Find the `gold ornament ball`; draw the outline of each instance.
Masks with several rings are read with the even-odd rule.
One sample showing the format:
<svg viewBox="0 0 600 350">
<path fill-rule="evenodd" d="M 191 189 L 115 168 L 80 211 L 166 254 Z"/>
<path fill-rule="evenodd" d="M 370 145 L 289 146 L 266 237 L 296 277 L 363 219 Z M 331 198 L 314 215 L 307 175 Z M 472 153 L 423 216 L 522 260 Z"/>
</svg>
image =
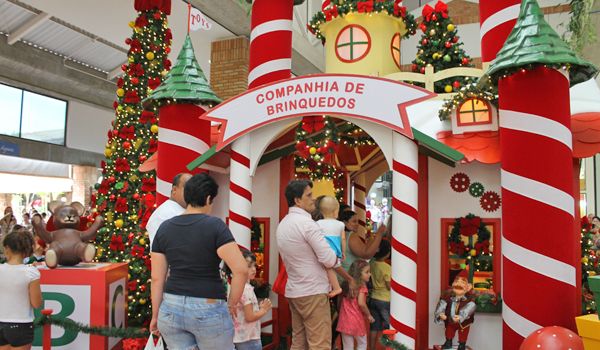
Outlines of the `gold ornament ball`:
<svg viewBox="0 0 600 350">
<path fill-rule="evenodd" d="M 430 36 L 434 36 L 436 33 L 435 29 L 431 29 L 429 33 Z"/>
<path fill-rule="evenodd" d="M 453 32 L 455 29 L 455 25 L 451 23 L 447 25 L 447 29 L 449 32 Z"/>
<path fill-rule="evenodd" d="M 168 73 L 168 71 L 167 70 L 163 70 L 161 73 L 161 74 L 163 77 L 167 75 Z"/>
<path fill-rule="evenodd" d="M 135 26 L 135 22 L 134 21 L 130 21 L 128 24 L 130 28 L 134 28 Z"/>
<path fill-rule="evenodd" d="M 124 222 L 123 221 L 122 219 L 118 219 L 114 221 L 115 227 L 120 228 L 122 227 Z"/>
<path fill-rule="evenodd" d="M 581 261 L 583 264 L 587 264 L 588 263 L 588 259 L 587 257 L 583 257 L 581 260 Z"/>
<path fill-rule="evenodd" d="M 146 54 L 146 58 L 149 60 L 153 60 L 155 56 L 153 52 L 147 52 Z"/>
<path fill-rule="evenodd" d="M 145 245 L 146 242 L 144 238 L 141 238 L 140 240 L 139 238 L 139 242 L 141 245 Z"/>
<path fill-rule="evenodd" d="M 595 276 L 596 274 L 596 272 L 594 271 L 590 271 L 588 272 L 589 276 Z"/>
<path fill-rule="evenodd" d="M 104 154 L 107 158 L 111 156 L 112 154 L 112 150 L 110 148 L 106 148 L 104 151 Z"/>
<path fill-rule="evenodd" d="M 129 58 L 128 56 L 128 61 L 129 63 L 133 63 L 135 60 L 136 59 L 132 56 L 130 56 Z"/>
<path fill-rule="evenodd" d="M 444 87 L 444 91 L 447 93 L 451 93 L 453 90 L 452 86 L 451 85 L 447 85 Z"/>
<path fill-rule="evenodd" d="M 158 133 L 159 127 L 158 129 L 158 125 L 154 124 L 153 124 L 150 129 L 151 132 L 155 134 Z"/>
<path fill-rule="evenodd" d="M 309 149 L 309 153 L 312 155 L 316 154 L 317 150 L 315 147 L 310 147 Z"/>
<path fill-rule="evenodd" d="M 477 254 L 476 250 L 474 249 L 473 248 L 470 252 L 471 257 L 472 256 L 476 256 Z"/>
<path fill-rule="evenodd" d="M 123 97 L 125 93 L 124 89 L 120 88 L 116 90 L 116 93 L 118 97 Z"/>
<path fill-rule="evenodd" d="M 147 301 L 145 301 L 147 300 L 143 298 L 139 300 L 139 302 L 141 305 L 145 305 Z"/>
</svg>

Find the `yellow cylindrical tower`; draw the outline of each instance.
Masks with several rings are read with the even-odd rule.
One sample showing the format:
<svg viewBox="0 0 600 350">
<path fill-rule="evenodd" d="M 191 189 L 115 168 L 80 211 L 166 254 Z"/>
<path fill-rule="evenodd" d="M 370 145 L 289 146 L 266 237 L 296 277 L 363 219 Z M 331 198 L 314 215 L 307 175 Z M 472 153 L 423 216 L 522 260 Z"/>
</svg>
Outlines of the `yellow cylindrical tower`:
<svg viewBox="0 0 600 350">
<path fill-rule="evenodd" d="M 406 31 L 406 27 L 403 18 L 391 16 L 385 12 L 371 13 L 364 13 L 352 12 L 334 19 L 320 26 L 321 33 L 325 39 L 325 53 L 326 73 L 346 73 L 383 76 L 400 71 L 400 42 Z"/>
</svg>

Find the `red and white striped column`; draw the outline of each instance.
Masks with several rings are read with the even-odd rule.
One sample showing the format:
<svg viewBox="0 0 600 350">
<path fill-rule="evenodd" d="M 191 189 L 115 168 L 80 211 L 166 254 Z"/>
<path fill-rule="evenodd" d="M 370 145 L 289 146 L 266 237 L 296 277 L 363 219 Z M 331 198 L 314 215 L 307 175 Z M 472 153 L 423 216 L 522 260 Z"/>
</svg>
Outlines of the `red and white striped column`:
<svg viewBox="0 0 600 350">
<path fill-rule="evenodd" d="M 543 67 L 539 67 L 532 70 L 519 72 L 499 80 L 500 133 L 502 157 L 501 181 L 503 202 L 502 219 L 503 226 L 502 261 L 503 287 L 503 350 L 517 350 L 524 338 L 541 327 L 556 325 L 573 329 L 577 313 L 576 278 L 576 266 L 578 262 L 573 241 L 574 208 L 573 187 L 572 136 L 570 127 L 569 79 L 565 72 Z"/>
<path fill-rule="evenodd" d="M 365 202 L 367 194 L 365 184 L 365 176 L 363 172 L 355 178 L 354 183 L 354 187 L 353 210 L 358 215 L 359 223 L 360 227 L 364 230 L 366 226 L 366 204 Z"/>
<path fill-rule="evenodd" d="M 254 0 L 252 7 L 250 48 L 248 83 L 249 89 L 274 81 L 291 78 L 291 72 L 293 0 L 280 0 L 276 1 L 264 0 Z M 244 135 L 232 144 L 230 176 L 230 203 L 229 222 L 230 228 L 238 244 L 246 248 L 250 248 L 252 207 L 252 179 L 250 173 L 250 142 L 249 135 Z"/>
<path fill-rule="evenodd" d="M 418 215 L 418 148 L 415 142 L 398 133 L 393 132 L 393 167 L 392 230 L 392 262 L 391 301 L 390 307 L 391 315 L 390 322 L 392 327 L 398 331 L 395 339 L 410 348 L 415 348 L 416 332 L 417 263 Z"/>
<path fill-rule="evenodd" d="M 158 154 L 164 156 L 159 156 L 157 162 L 156 188 L 157 196 L 157 205 L 161 204 L 170 197 L 173 178 L 179 173 L 188 171 L 186 166 L 191 162 L 209 149 L 210 139 L 210 121 L 197 118 L 205 112 L 204 108 L 191 104 L 166 104 L 159 109 Z"/>
<path fill-rule="evenodd" d="M 519 13 L 521 0 L 479 0 L 480 20 L 480 28 L 481 46 L 482 62 L 485 64 L 491 62 L 496 56 L 499 50 L 501 49 L 514 26 Z"/>
</svg>

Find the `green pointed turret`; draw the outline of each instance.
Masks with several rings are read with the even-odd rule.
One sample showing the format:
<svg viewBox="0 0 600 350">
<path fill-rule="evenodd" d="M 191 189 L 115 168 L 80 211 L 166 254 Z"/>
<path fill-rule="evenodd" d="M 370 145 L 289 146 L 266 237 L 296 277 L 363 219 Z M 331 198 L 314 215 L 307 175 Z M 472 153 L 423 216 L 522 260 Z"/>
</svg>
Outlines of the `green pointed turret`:
<svg viewBox="0 0 600 350">
<path fill-rule="evenodd" d="M 182 100 L 195 103 L 206 104 L 211 106 L 222 102 L 212 90 L 205 76 L 196 59 L 193 47 L 189 35 L 187 35 L 182 48 L 178 56 L 176 63 L 168 73 L 162 82 L 144 101 L 153 100 Z"/>
<path fill-rule="evenodd" d="M 515 26 L 486 73 L 495 81 L 508 71 L 537 64 L 560 65 L 570 66 L 570 81 L 571 85 L 590 79 L 597 74 L 597 69 L 590 63 L 578 57 L 550 26 L 544 19 L 543 13 L 536 0 L 522 0 L 519 16 Z"/>
</svg>

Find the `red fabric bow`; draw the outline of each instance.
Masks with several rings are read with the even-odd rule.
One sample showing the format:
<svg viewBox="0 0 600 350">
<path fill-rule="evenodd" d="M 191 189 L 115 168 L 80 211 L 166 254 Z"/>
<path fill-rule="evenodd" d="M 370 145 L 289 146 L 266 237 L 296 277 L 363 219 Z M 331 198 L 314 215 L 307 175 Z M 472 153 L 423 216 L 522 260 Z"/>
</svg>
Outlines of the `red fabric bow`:
<svg viewBox="0 0 600 350">
<path fill-rule="evenodd" d="M 135 21 L 135 26 L 139 28 L 144 27 L 147 25 L 148 25 L 148 21 L 145 15 L 141 14 Z"/>
<path fill-rule="evenodd" d="M 441 1 L 438 1 L 435 6 L 435 12 L 441 13 L 443 18 L 448 18 L 448 8 L 447 4 Z"/>
<path fill-rule="evenodd" d="M 330 21 L 331 20 L 339 15 L 337 6 L 333 6 L 331 9 L 327 9 L 323 10 L 324 13 L 326 17 L 326 21 Z"/>
<path fill-rule="evenodd" d="M 148 86 L 151 88 L 149 89 L 155 90 L 161 83 L 161 79 L 157 77 L 153 77 L 155 78 L 149 78 L 148 81 Z"/>
<path fill-rule="evenodd" d="M 154 9 L 158 9 L 168 15 L 171 13 L 171 0 L 134 0 L 134 7 L 136 11 L 146 11 Z"/>
<path fill-rule="evenodd" d="M 324 118 L 321 116 L 310 116 L 308 117 L 304 117 L 302 121 L 302 129 L 309 133 L 316 132 L 322 129 L 323 129 L 325 122 L 324 123 Z"/>
<path fill-rule="evenodd" d="M 461 218 L 460 221 L 461 228 L 460 229 L 460 234 L 467 237 L 472 236 L 477 233 L 481 223 L 481 218 L 477 217 L 472 217 L 474 218 Z"/>
<path fill-rule="evenodd" d="M 427 4 L 423 7 L 422 14 L 423 18 L 428 22 L 431 20 L 431 16 L 432 16 L 434 12 L 434 8 L 432 7 L 428 4 Z"/>
<path fill-rule="evenodd" d="M 404 18 L 406 15 L 406 7 L 402 6 L 401 7 L 402 1 L 403 0 L 396 0 L 394 4 L 394 14 L 395 16 L 399 16 Z"/>
<path fill-rule="evenodd" d="M 139 96 L 138 95 L 137 91 L 127 91 L 125 94 L 125 96 L 123 102 L 129 104 L 138 104 L 141 100 Z"/>
<path fill-rule="evenodd" d="M 131 251 L 131 255 L 136 257 L 140 257 L 141 258 L 144 254 L 144 248 L 141 246 L 137 245 L 133 247 Z"/>
<path fill-rule="evenodd" d="M 140 123 L 147 123 L 151 121 L 154 116 L 155 116 L 153 112 L 145 110 L 141 113 L 140 118 Z"/>
<path fill-rule="evenodd" d="M 374 2 L 373 0 L 370 0 L 366 1 L 358 2 L 357 5 L 358 12 L 361 13 L 372 12 L 373 10 Z"/>
<path fill-rule="evenodd" d="M 324 13 L 326 9 L 331 3 L 331 1 L 329 0 L 324 0 L 322 4 L 322 10 Z"/>
<path fill-rule="evenodd" d="M 306 141 L 302 141 L 298 143 L 297 143 L 295 147 L 299 155 L 304 158 L 308 158 L 310 154 L 309 152 L 309 148 L 306 143 Z"/>
</svg>

